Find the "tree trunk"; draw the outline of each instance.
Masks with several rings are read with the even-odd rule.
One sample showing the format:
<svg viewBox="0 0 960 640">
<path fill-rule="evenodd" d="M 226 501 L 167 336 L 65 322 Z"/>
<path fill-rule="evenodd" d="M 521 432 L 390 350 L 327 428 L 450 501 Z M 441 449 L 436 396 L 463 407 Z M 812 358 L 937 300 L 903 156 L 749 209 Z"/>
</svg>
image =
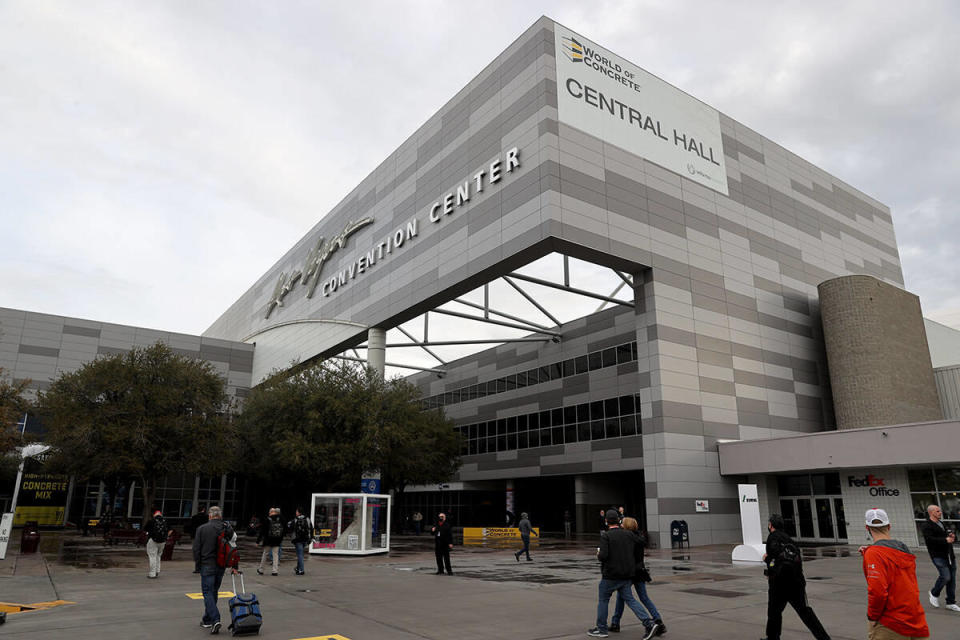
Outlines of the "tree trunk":
<svg viewBox="0 0 960 640">
<path fill-rule="evenodd" d="M 153 515 L 152 511 L 156 494 L 156 482 L 152 479 L 148 479 L 141 476 L 140 478 L 141 490 L 143 498 L 143 513 L 141 522 L 141 526 L 145 526 L 147 522 Z"/>
</svg>

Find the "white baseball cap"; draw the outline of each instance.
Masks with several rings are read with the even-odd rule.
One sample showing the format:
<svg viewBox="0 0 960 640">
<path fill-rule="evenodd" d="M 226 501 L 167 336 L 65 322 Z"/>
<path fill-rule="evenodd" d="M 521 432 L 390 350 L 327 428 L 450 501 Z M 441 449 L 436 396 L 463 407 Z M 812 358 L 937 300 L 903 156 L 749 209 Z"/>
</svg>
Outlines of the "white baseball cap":
<svg viewBox="0 0 960 640">
<path fill-rule="evenodd" d="M 870 527 L 880 527 L 890 525 L 890 520 L 885 510 L 878 508 L 871 508 L 866 511 L 865 516 L 865 524 Z"/>
</svg>

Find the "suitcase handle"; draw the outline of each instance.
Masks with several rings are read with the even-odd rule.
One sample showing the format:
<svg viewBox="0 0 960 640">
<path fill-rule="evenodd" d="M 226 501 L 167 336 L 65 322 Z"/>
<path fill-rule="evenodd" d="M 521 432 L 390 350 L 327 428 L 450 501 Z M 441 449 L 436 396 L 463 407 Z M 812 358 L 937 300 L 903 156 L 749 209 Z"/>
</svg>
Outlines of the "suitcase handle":
<svg viewBox="0 0 960 640">
<path fill-rule="evenodd" d="M 234 595 L 240 595 L 240 593 L 245 593 L 245 588 L 243 578 L 243 572 L 239 570 L 235 572 L 231 572 Z M 240 575 L 241 586 L 241 590 L 239 593 L 236 588 L 236 575 Z"/>
</svg>

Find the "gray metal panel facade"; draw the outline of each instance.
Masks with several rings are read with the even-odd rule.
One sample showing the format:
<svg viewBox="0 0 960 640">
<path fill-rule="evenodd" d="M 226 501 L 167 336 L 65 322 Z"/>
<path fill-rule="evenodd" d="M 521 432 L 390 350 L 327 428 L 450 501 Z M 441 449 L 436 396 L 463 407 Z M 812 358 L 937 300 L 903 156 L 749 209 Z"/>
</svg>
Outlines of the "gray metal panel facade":
<svg viewBox="0 0 960 640">
<path fill-rule="evenodd" d="M 15 380 L 30 379 L 30 391 L 45 390 L 56 376 L 78 370 L 82 365 L 103 354 L 125 353 L 134 347 L 145 347 L 161 341 L 179 354 L 209 361 L 220 375 L 227 381 L 227 392 L 232 397 L 245 398 L 250 390 L 254 346 L 248 344 L 225 340 L 24 311 L 0 307 L 0 366 L 6 375 Z"/>
<path fill-rule="evenodd" d="M 618 267 L 641 277 L 634 326 L 640 350 L 636 373 L 644 417 L 643 456 L 650 530 L 665 533 L 674 517 L 690 520 L 699 544 L 737 541 L 740 527 L 735 515 L 694 514 L 695 498 L 721 502 L 736 497 L 736 483 L 720 478 L 716 439 L 746 439 L 818 431 L 833 425 L 815 285 L 831 277 L 865 273 L 901 287 L 903 281 L 890 209 L 727 116 L 720 114 L 729 197 L 559 122 L 553 21 L 542 17 L 376 169 L 207 330 L 206 335 L 289 346 L 290 325 L 270 329 L 272 325 L 303 319 L 334 319 L 346 323 L 327 333 L 314 331 L 300 346 L 299 359 L 331 354 L 366 337 L 362 326 L 390 327 L 553 249 Z M 351 236 L 324 266 L 324 278 L 345 268 L 414 217 L 419 219 L 419 235 L 331 295 L 308 298 L 298 282 L 268 319 L 264 315 L 280 274 L 300 269 L 317 236 L 335 237 L 347 223 L 368 215 L 376 221 Z M 431 204 L 514 145 L 519 148 L 522 166 L 436 224 L 426 220 Z M 276 360 L 255 364 L 254 382 L 269 368 L 290 364 Z M 275 350 L 289 359 L 287 348 Z"/>
</svg>

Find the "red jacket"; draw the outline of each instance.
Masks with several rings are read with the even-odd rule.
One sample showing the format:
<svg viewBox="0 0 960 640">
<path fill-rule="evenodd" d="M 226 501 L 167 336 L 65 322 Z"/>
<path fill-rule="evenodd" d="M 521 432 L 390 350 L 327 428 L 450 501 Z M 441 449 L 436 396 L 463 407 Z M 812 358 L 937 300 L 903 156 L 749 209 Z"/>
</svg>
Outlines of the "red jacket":
<svg viewBox="0 0 960 640">
<path fill-rule="evenodd" d="M 924 611 L 920 603 L 916 571 L 916 559 L 901 542 L 893 540 L 882 540 L 866 548 L 863 555 L 863 570 L 866 577 L 868 589 L 868 604 L 867 617 L 900 634 L 911 637 L 929 637 L 929 632 Z"/>
</svg>

